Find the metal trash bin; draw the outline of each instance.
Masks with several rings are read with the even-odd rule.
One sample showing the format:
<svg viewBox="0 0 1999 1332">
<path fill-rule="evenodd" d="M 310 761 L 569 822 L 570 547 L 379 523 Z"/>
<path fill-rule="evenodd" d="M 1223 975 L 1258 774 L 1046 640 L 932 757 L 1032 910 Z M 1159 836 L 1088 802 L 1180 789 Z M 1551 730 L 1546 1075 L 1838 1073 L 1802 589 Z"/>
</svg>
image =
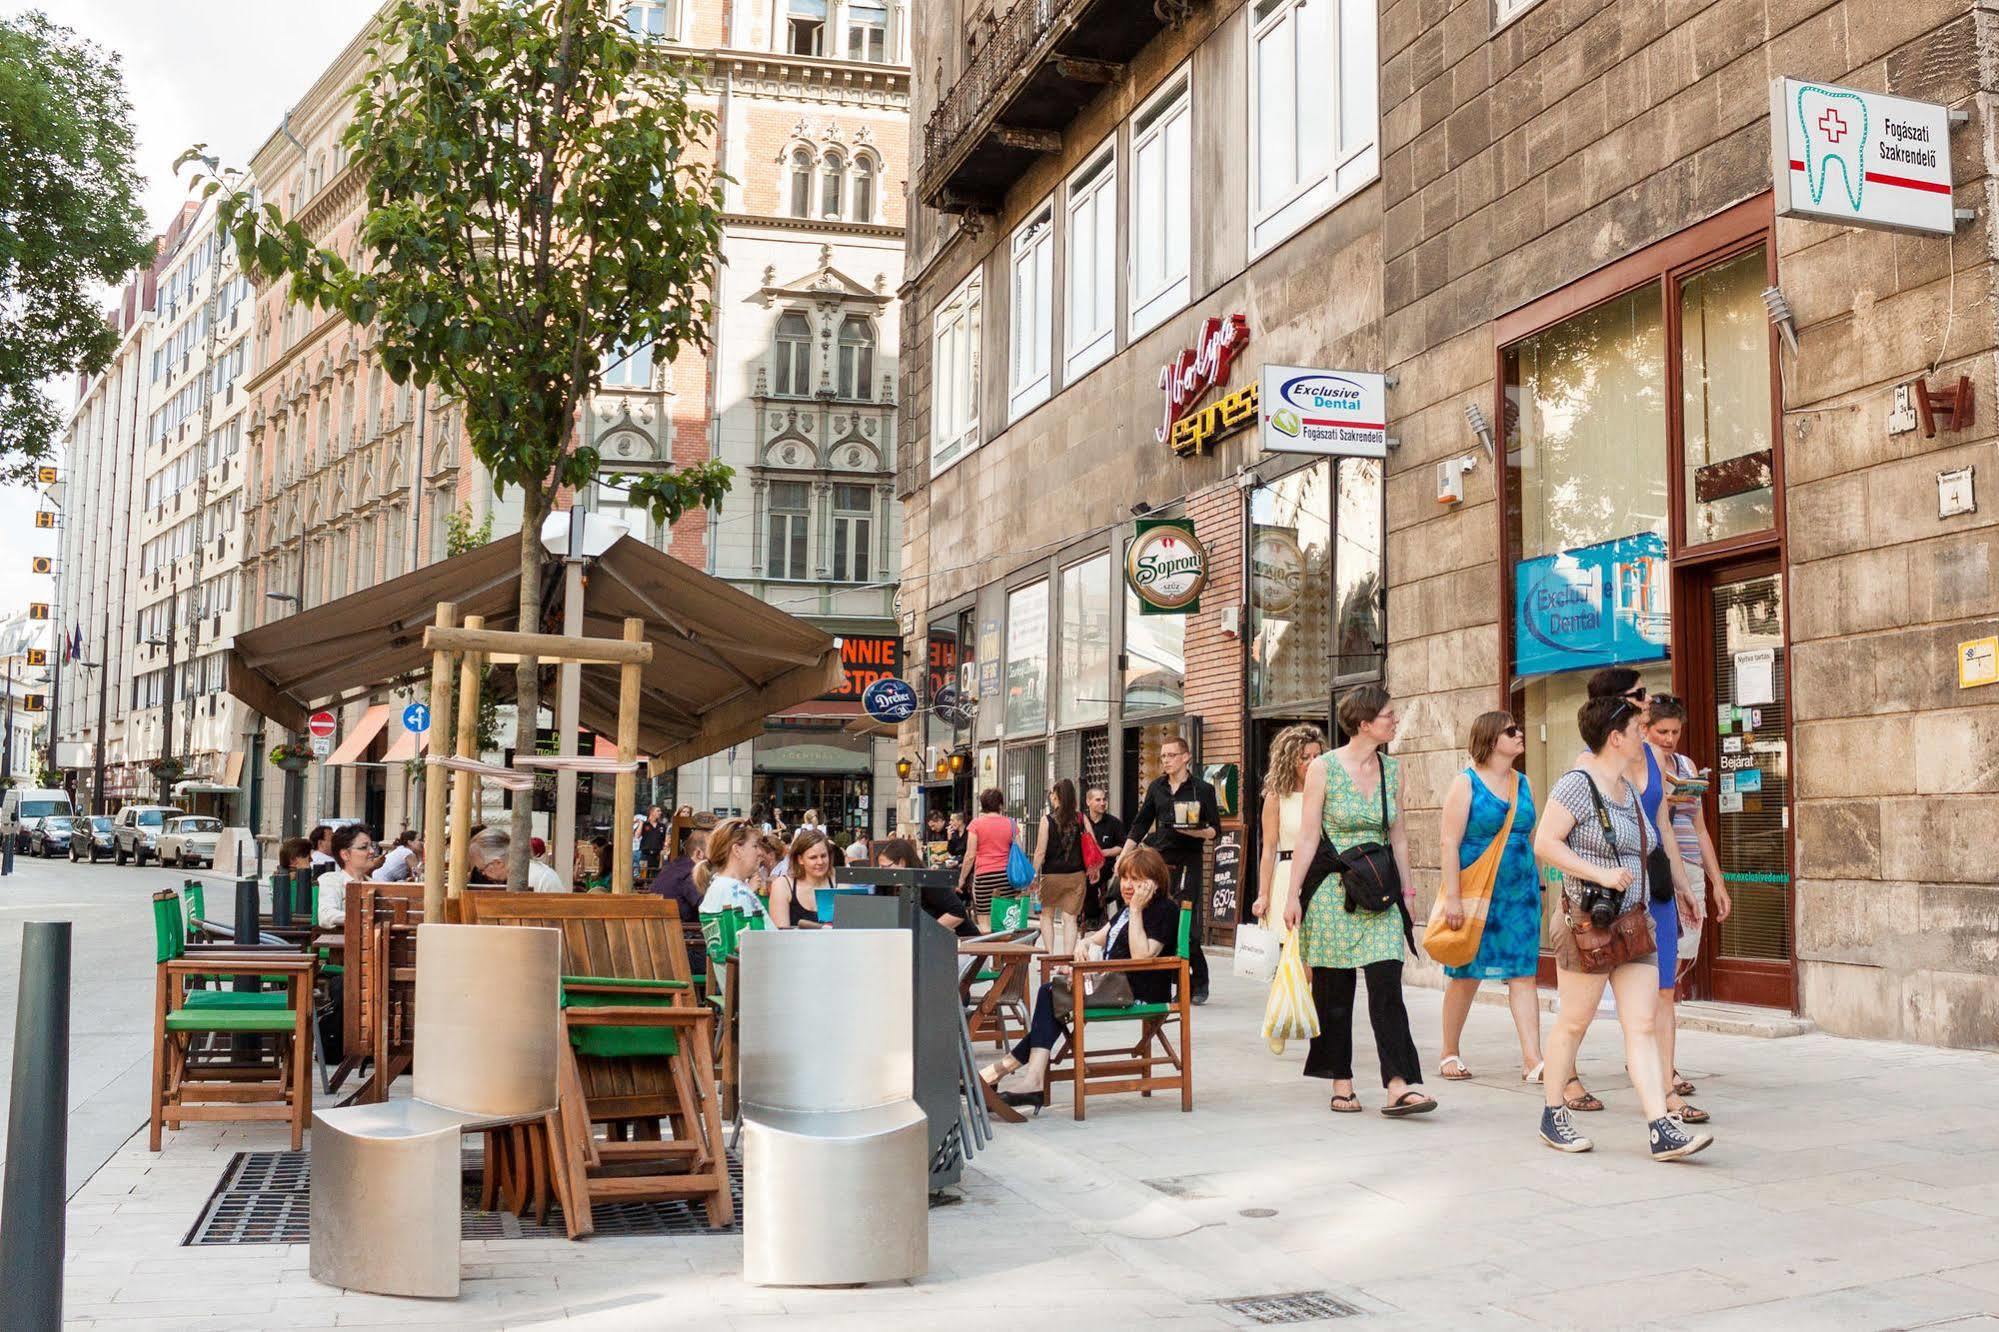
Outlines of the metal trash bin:
<svg viewBox="0 0 1999 1332">
<path fill-rule="evenodd" d="M 912 960 L 907 934 L 889 930 L 796 930 L 744 934 L 739 999 L 744 1193 L 744 1279 L 758 1285 L 844 1285 L 908 1279 L 923 1275 L 928 1265 L 928 1120 L 913 1098 Z"/>
</svg>

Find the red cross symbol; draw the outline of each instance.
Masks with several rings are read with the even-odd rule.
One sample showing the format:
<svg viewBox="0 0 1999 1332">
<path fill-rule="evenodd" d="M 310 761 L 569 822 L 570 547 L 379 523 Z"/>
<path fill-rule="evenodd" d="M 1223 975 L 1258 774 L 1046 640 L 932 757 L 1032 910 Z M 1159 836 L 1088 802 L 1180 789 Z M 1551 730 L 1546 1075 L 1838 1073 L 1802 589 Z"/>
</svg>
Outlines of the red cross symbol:
<svg viewBox="0 0 1999 1332">
<path fill-rule="evenodd" d="M 1846 130 L 1846 123 L 1833 108 L 1828 107 L 1817 122 L 1828 141 L 1836 144 L 1843 136 Z"/>
</svg>

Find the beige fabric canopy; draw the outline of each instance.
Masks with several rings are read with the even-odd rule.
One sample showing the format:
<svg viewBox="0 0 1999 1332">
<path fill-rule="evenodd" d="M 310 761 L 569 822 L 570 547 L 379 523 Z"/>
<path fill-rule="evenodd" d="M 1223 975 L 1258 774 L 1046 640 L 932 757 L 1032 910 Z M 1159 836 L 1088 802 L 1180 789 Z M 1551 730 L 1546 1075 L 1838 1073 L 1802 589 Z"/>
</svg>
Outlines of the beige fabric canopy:
<svg viewBox="0 0 1999 1332">
<path fill-rule="evenodd" d="M 837 640 L 822 631 L 627 535 L 587 566 L 583 633 L 617 639 L 627 616 L 643 619 L 655 654 L 644 672 L 639 745 L 658 772 L 744 742 L 763 730 L 764 717 L 839 688 L 843 679 Z M 422 639 L 440 601 L 456 601 L 460 617 L 479 615 L 490 630 L 517 627 L 519 540 L 511 536 L 235 637 L 228 658 L 228 692 L 287 729 L 303 730 L 310 704 L 422 675 L 430 664 Z M 617 715 L 616 672 L 583 668 L 580 721 L 595 731 L 614 735 Z M 560 563 L 549 560 L 544 629 L 562 624 Z M 512 692 L 513 671 L 500 668 L 492 676 L 502 695 Z"/>
</svg>

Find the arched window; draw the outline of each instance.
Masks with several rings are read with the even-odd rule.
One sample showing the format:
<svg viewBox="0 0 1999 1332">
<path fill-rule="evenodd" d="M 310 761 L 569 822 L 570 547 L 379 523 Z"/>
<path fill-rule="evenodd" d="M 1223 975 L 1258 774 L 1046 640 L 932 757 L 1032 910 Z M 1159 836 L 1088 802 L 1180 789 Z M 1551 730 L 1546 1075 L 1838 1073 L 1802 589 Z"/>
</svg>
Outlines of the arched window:
<svg viewBox="0 0 1999 1332">
<path fill-rule="evenodd" d="M 839 336 L 838 360 L 839 394 L 843 398 L 865 400 L 871 398 L 870 387 L 874 371 L 874 334 L 871 324 L 862 316 L 850 315 L 843 321 Z"/>
<path fill-rule="evenodd" d="M 875 177 L 875 166 L 872 158 L 864 154 L 859 154 L 855 158 L 853 192 L 853 216 L 856 221 L 869 222 L 874 221 Z"/>
<path fill-rule="evenodd" d="M 325 459 L 332 455 L 332 413 L 330 398 L 322 398 L 318 415 L 317 430 L 311 456 L 317 459 Z"/>
<path fill-rule="evenodd" d="M 792 153 L 790 161 L 791 187 L 791 213 L 798 217 L 809 217 L 812 186 L 812 158 L 806 147 L 799 147 Z"/>
<path fill-rule="evenodd" d="M 776 334 L 776 361 L 773 392 L 782 396 L 808 396 L 810 392 L 810 355 L 812 334 L 808 319 L 801 313 L 792 310 L 779 319 Z"/>
<path fill-rule="evenodd" d="M 839 152 L 829 152 L 825 155 L 822 171 L 822 191 L 821 210 L 823 217 L 836 218 L 841 215 L 841 207 L 845 167 L 845 158 Z"/>
</svg>

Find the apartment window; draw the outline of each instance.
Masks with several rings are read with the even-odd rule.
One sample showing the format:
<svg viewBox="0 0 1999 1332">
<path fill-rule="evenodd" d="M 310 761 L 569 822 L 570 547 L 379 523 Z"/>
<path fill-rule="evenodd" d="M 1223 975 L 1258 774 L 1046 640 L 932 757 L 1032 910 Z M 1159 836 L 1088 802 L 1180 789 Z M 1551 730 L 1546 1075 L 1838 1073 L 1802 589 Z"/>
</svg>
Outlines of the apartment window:
<svg viewBox="0 0 1999 1332">
<path fill-rule="evenodd" d="M 815 56 L 823 54 L 824 33 L 827 11 L 826 0 L 788 0 L 786 33 L 787 49 L 791 54 Z"/>
<path fill-rule="evenodd" d="M 799 147 L 792 152 L 790 169 L 791 185 L 790 210 L 793 216 L 804 217 L 809 216 L 812 187 L 813 166 L 811 154 L 805 147 Z"/>
<path fill-rule="evenodd" d="M 851 3 L 848 9 L 847 56 L 850 60 L 880 63 L 885 60 L 887 27 L 887 11 L 884 5 L 873 3 Z"/>
<path fill-rule="evenodd" d="M 838 218 L 841 212 L 845 167 L 845 158 L 839 152 L 828 152 L 825 157 L 822 170 L 822 188 L 821 211 L 825 218 Z"/>
<path fill-rule="evenodd" d="M 1112 350 L 1115 308 L 1117 197 L 1114 149 L 1105 153 L 1071 180 L 1068 197 L 1066 369 L 1068 381 L 1105 359 Z"/>
<path fill-rule="evenodd" d="M 653 365 L 653 345 L 649 340 L 635 346 L 619 343 L 603 359 L 600 367 L 602 387 L 645 388 L 651 385 Z"/>
<path fill-rule="evenodd" d="M 808 577 L 809 488 L 805 482 L 775 482 L 770 487 L 766 576 L 772 579 L 804 580 Z"/>
<path fill-rule="evenodd" d="M 674 5 L 669 3 L 630 3 L 625 6 L 624 17 L 627 28 L 636 36 L 648 38 L 663 38 L 677 35 L 677 16 Z"/>
<path fill-rule="evenodd" d="M 982 322 L 982 282 L 975 272 L 936 313 L 933 323 L 932 401 L 932 474 L 944 470 L 976 446 L 979 423 L 979 350 Z"/>
<path fill-rule="evenodd" d="M 1153 101 L 1134 119 L 1132 144 L 1131 325 L 1134 333 L 1149 329 L 1188 301 L 1190 276 L 1191 160 L 1190 152 L 1191 106 L 1188 82 L 1182 78 Z"/>
<path fill-rule="evenodd" d="M 1052 209 L 1044 208 L 1014 234 L 1012 246 L 1012 297 L 1009 372 L 1009 413 L 1016 418 L 1048 397 L 1051 380 L 1051 325 L 1053 240 Z"/>
<path fill-rule="evenodd" d="M 872 159 L 864 154 L 857 154 L 854 165 L 853 198 L 853 220 L 865 222 L 873 221 L 875 208 L 875 165 Z"/>
<path fill-rule="evenodd" d="M 872 530 L 873 490 L 868 485 L 841 484 L 833 487 L 833 580 L 844 582 L 866 582 L 870 575 L 870 543 Z"/>
<path fill-rule="evenodd" d="M 1280 242 L 1329 205 L 1377 175 L 1375 17 L 1373 0 L 1254 0 L 1250 46 L 1252 157 L 1252 253 L 1259 253 Z"/>
<path fill-rule="evenodd" d="M 776 335 L 776 356 L 774 391 L 779 396 L 807 396 L 810 392 L 810 357 L 812 334 L 807 317 L 796 311 L 789 311 L 779 318 Z"/>
<path fill-rule="evenodd" d="M 871 324 L 862 316 L 848 316 L 842 323 L 839 339 L 839 393 L 842 398 L 865 400 L 871 398 L 870 387 L 874 371 L 874 336 Z"/>
</svg>

